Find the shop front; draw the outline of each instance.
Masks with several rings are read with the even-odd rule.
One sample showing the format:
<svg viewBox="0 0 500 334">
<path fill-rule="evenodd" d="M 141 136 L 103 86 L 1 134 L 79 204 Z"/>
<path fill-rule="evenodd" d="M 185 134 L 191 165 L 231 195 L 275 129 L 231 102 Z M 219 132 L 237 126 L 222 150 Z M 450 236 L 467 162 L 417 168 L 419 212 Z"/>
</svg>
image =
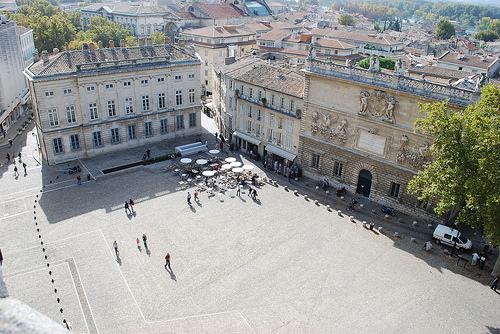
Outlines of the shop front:
<svg viewBox="0 0 500 334">
<path fill-rule="evenodd" d="M 252 156 L 255 160 L 255 155 L 257 154 L 261 154 L 260 149 L 260 147 L 261 141 L 257 139 L 246 134 L 242 133 L 238 131 L 235 131 L 234 134 L 237 146 L 240 150 L 245 151 L 248 153 L 252 152 Z"/>
</svg>

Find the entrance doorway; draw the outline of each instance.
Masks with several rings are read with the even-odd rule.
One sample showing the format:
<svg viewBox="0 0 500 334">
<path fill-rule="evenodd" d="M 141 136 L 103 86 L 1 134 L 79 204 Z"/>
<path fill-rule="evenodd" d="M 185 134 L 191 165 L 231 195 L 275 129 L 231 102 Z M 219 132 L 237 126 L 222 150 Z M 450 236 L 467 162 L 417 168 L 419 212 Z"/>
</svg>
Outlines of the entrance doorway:
<svg viewBox="0 0 500 334">
<path fill-rule="evenodd" d="M 365 197 L 369 197 L 371 188 L 372 178 L 372 174 L 367 170 L 364 169 L 360 171 L 358 179 L 358 183 L 356 193 L 357 193 Z"/>
</svg>

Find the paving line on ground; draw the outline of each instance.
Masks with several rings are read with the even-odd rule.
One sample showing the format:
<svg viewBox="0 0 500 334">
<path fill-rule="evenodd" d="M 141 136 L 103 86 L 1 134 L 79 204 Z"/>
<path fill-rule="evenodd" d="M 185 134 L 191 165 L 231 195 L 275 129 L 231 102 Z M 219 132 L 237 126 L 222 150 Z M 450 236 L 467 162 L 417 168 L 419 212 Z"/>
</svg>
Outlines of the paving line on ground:
<svg viewBox="0 0 500 334">
<path fill-rule="evenodd" d="M 21 215 L 29 213 L 31 211 L 24 211 L 19 213 L 18 213 L 2 217 L 0 219 L 1 220 L 7 219 Z"/>
<path fill-rule="evenodd" d="M 254 333 L 256 333 L 254 329 L 252 327 L 248 322 L 246 318 L 243 316 L 239 310 L 237 310 L 238 313 L 242 318 L 248 326 L 252 331 Z"/>
</svg>

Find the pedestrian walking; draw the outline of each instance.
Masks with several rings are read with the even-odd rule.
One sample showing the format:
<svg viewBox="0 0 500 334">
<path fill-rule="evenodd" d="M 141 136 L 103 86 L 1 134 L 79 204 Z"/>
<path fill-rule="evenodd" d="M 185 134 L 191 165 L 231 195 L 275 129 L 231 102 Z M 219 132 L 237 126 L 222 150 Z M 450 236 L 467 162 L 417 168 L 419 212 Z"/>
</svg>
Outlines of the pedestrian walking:
<svg viewBox="0 0 500 334">
<path fill-rule="evenodd" d="M 215 135 L 215 139 L 218 144 L 218 134 L 216 131 Z"/>
<path fill-rule="evenodd" d="M 19 175 L 17 166 L 15 166 L 14 169 L 14 173 L 15 177 L 18 177 Z"/>
<path fill-rule="evenodd" d="M 131 199 L 129 199 L 129 204 L 132 211 L 133 212 L 135 212 L 133 207 L 134 203 L 135 202 Z"/>
<path fill-rule="evenodd" d="M 199 201 L 198 193 L 195 189 L 194 194 L 194 199 L 195 201 Z"/>
<path fill-rule="evenodd" d="M 10 161 L 10 155 L 8 152 L 6 155 L 6 159 L 7 159 L 9 163 Z"/>
<path fill-rule="evenodd" d="M 252 196 L 255 201 L 257 198 L 257 192 L 255 188 L 253 191 L 253 196 Z"/>
<path fill-rule="evenodd" d="M 8 141 L 10 146 L 14 145 L 13 144 L 13 142 L 11 138 L 9 137 L 8 136 Z"/>
<path fill-rule="evenodd" d="M 188 192 L 187 197 L 187 202 L 190 206 L 191 204 L 191 196 L 190 192 Z"/>
<path fill-rule="evenodd" d="M 249 190 L 247 195 L 250 197 L 252 195 L 253 191 L 253 190 L 249 185 Z"/>
<path fill-rule="evenodd" d="M 147 245 L 147 237 L 144 233 L 142 237 L 142 238 L 144 245 L 145 248 L 149 247 Z"/>
<path fill-rule="evenodd" d="M 223 144 L 222 139 L 219 145 L 221 151 L 223 151 Z"/>
<path fill-rule="evenodd" d="M 81 182 L 81 177 L 78 173 L 77 178 L 77 184 L 79 185 L 83 184 Z"/>
<path fill-rule="evenodd" d="M 22 154 L 20 151 L 18 154 L 19 161 L 21 164 L 22 160 L 21 161 L 22 158 Z"/>
<path fill-rule="evenodd" d="M 168 265 L 168 267 L 171 271 L 170 260 L 170 255 L 168 252 L 165 257 L 165 261 L 166 261 L 164 268 L 166 269 L 167 267 Z"/>
<path fill-rule="evenodd" d="M 496 277 L 493 281 L 491 287 L 491 289 L 495 291 L 496 292 L 499 280 L 499 277 Z"/>
<path fill-rule="evenodd" d="M 125 211 L 127 215 L 132 214 L 132 211 L 130 209 L 128 201 L 127 203 L 126 201 L 124 206 L 125 210 Z"/>
<path fill-rule="evenodd" d="M 113 247 L 115 251 L 116 256 L 119 256 L 119 253 L 117 241 L 115 240 L 113 244 Z"/>
<path fill-rule="evenodd" d="M 23 162 L 23 165 L 22 163 L 24 170 L 24 175 L 27 175 L 27 164 Z"/>
<path fill-rule="evenodd" d="M 147 149 L 146 152 L 148 160 L 150 157 L 151 152 L 150 149 Z"/>
<path fill-rule="evenodd" d="M 138 239 L 137 237 L 136 241 L 138 249 L 141 250 L 140 241 L 139 237 Z"/>
<path fill-rule="evenodd" d="M 236 196 L 240 196 L 242 186 L 240 185 L 242 184 L 239 184 L 237 189 Z"/>
</svg>

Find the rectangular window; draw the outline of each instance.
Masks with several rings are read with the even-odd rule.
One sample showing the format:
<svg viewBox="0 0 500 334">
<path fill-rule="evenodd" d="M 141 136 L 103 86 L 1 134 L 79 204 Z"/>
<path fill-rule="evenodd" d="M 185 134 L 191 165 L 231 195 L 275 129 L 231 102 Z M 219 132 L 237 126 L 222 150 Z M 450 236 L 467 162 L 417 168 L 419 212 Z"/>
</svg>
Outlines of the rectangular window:
<svg viewBox="0 0 500 334">
<path fill-rule="evenodd" d="M 287 131 L 291 133 L 292 131 L 293 133 L 293 122 L 292 120 L 288 120 L 288 124 Z"/>
<path fill-rule="evenodd" d="M 233 82 L 231 79 L 229 82 L 229 87 L 232 91 L 233 87 Z"/>
<path fill-rule="evenodd" d="M 229 109 L 232 109 L 233 100 L 231 96 L 229 99 Z"/>
<path fill-rule="evenodd" d="M 165 79 L 164 77 L 158 77 L 157 80 L 158 83 L 164 83 Z"/>
<path fill-rule="evenodd" d="M 259 90 L 258 93 L 258 101 L 261 102 L 262 102 L 262 91 Z"/>
<path fill-rule="evenodd" d="M 149 111 L 150 109 L 149 97 L 148 95 L 144 95 L 143 97 L 142 95 L 142 111 Z"/>
<path fill-rule="evenodd" d="M 58 118 L 57 111 L 56 109 L 49 109 L 48 112 L 49 123 L 51 127 L 58 126 L 59 124 Z"/>
<path fill-rule="evenodd" d="M 269 129 L 268 127 L 267 132 L 267 141 L 270 142 L 271 142 L 272 138 L 272 129 Z"/>
<path fill-rule="evenodd" d="M 175 75 L 174 78 L 175 81 L 181 81 L 182 80 L 182 76 L 180 75 Z"/>
<path fill-rule="evenodd" d="M 105 87 L 106 90 L 110 90 L 114 89 L 114 84 L 110 83 L 112 84 L 106 84 Z"/>
<path fill-rule="evenodd" d="M 287 135 L 286 138 L 286 148 L 287 150 L 291 150 L 292 144 L 292 137 Z"/>
<path fill-rule="evenodd" d="M 312 168 L 319 169 L 320 156 L 316 154 L 313 154 L 312 159 Z"/>
<path fill-rule="evenodd" d="M 175 96 L 176 100 L 176 104 L 177 106 L 182 105 L 182 92 L 183 91 L 179 90 L 177 92 L 176 90 Z"/>
<path fill-rule="evenodd" d="M 45 95 L 45 97 L 52 97 L 54 96 L 54 92 L 52 91 L 48 91 L 44 93 Z"/>
<path fill-rule="evenodd" d="M 149 122 L 145 122 L 144 125 L 145 136 L 148 137 L 154 136 L 153 135 L 153 128 L 152 123 L 150 120 Z"/>
<path fill-rule="evenodd" d="M 176 128 L 179 129 L 183 129 L 184 127 L 184 120 L 183 116 L 185 115 L 177 115 L 176 118 Z"/>
<path fill-rule="evenodd" d="M 70 136 L 71 148 L 73 150 L 79 150 L 80 148 L 80 142 L 78 133 Z"/>
<path fill-rule="evenodd" d="M 189 103 L 191 104 L 195 103 L 195 89 L 189 89 Z"/>
<path fill-rule="evenodd" d="M 109 100 L 111 101 L 107 101 L 107 103 L 108 113 L 109 117 L 113 117 L 117 115 L 116 114 L 115 101 L 113 100 Z"/>
<path fill-rule="evenodd" d="M 282 117 L 278 117 L 277 120 L 277 126 L 279 129 L 283 129 L 283 119 Z"/>
<path fill-rule="evenodd" d="M 251 125 L 252 123 L 248 120 L 245 121 L 246 125 L 246 131 L 247 133 L 251 133 Z"/>
<path fill-rule="evenodd" d="M 335 162 L 334 165 L 333 175 L 340 178 L 341 176 L 342 178 L 343 164 L 339 162 Z"/>
<path fill-rule="evenodd" d="M 131 81 L 125 81 L 124 83 L 123 81 L 123 86 L 126 87 L 130 87 L 131 85 Z"/>
<path fill-rule="evenodd" d="M 391 183 L 390 196 L 396 198 L 400 197 L 399 196 L 400 186 L 400 184 L 393 182 Z"/>
<path fill-rule="evenodd" d="M 67 120 L 68 124 L 76 123 L 76 116 L 75 107 L 73 106 L 67 106 L 66 109 L 67 116 Z"/>
<path fill-rule="evenodd" d="M 141 85 L 148 85 L 148 81 L 149 83 L 148 79 L 142 79 L 141 81 Z"/>
<path fill-rule="evenodd" d="M 136 131 L 135 124 L 130 124 L 132 125 L 128 125 L 128 136 L 129 140 L 137 139 L 136 138 Z"/>
<path fill-rule="evenodd" d="M 257 115 L 257 121 L 261 121 L 262 119 L 262 112 L 259 108 Z"/>
<path fill-rule="evenodd" d="M 119 129 L 120 128 L 115 128 L 111 129 L 111 143 L 114 144 L 118 143 L 120 142 Z"/>
<path fill-rule="evenodd" d="M 210 75 L 208 74 L 208 70 L 205 70 L 205 76 L 206 76 Z"/>
<path fill-rule="evenodd" d="M 193 80 L 191 79 L 195 79 L 195 74 L 189 74 L 188 77 L 188 79 Z"/>
<path fill-rule="evenodd" d="M 424 210 L 426 209 L 428 205 L 428 201 L 418 200 L 417 207 L 421 209 L 425 209 Z"/>
<path fill-rule="evenodd" d="M 254 117 L 253 116 L 253 107 L 251 106 L 246 106 L 248 107 L 248 111 L 247 116 L 250 118 Z"/>
<path fill-rule="evenodd" d="M 66 89 L 63 89 L 63 95 L 67 95 L 72 94 L 72 89 L 70 88 Z"/>
<path fill-rule="evenodd" d="M 205 56 L 208 56 L 208 51 L 205 51 Z"/>
<path fill-rule="evenodd" d="M 277 135 L 277 145 L 281 147 L 283 146 L 283 134 L 280 132 L 278 132 Z"/>
<path fill-rule="evenodd" d="M 280 107 L 283 111 L 284 107 L 285 101 L 285 98 L 282 97 L 281 99 L 281 103 Z"/>
<path fill-rule="evenodd" d="M 253 96 L 253 88 L 249 88 L 249 96 L 252 100 Z"/>
<path fill-rule="evenodd" d="M 239 106 L 240 112 L 240 114 L 243 115 L 244 113 L 244 107 L 242 103 L 239 104 L 240 108 Z"/>
<path fill-rule="evenodd" d="M 272 114 L 270 114 L 269 123 L 270 126 L 274 126 L 274 115 Z"/>
<path fill-rule="evenodd" d="M 95 91 L 95 86 L 91 85 L 93 86 L 87 86 L 86 88 L 87 92 L 91 92 Z"/>
<path fill-rule="evenodd" d="M 275 106 L 275 101 L 276 103 L 275 99 L 275 95 L 271 95 L 271 105 L 274 106 Z"/>
<path fill-rule="evenodd" d="M 243 131 L 243 118 L 239 118 L 239 129 Z"/>
<path fill-rule="evenodd" d="M 228 116 L 228 122 L 226 124 L 228 128 L 228 129 L 232 130 L 232 125 L 233 117 L 229 115 Z"/>
<path fill-rule="evenodd" d="M 97 103 L 89 103 L 89 108 L 90 120 L 97 120 L 99 118 L 98 114 Z"/>
<path fill-rule="evenodd" d="M 159 93 L 158 96 L 158 103 L 159 109 L 162 109 L 166 107 L 165 98 L 165 93 Z"/>
<path fill-rule="evenodd" d="M 290 113 L 294 113 L 295 111 L 295 102 L 296 101 L 292 100 L 290 102 Z"/>
<path fill-rule="evenodd" d="M 277 132 L 276 132 L 273 130 L 271 130 L 272 134 L 272 143 L 275 144 L 277 143 Z"/>
<path fill-rule="evenodd" d="M 260 138 L 262 135 L 262 126 L 260 124 L 256 124 L 256 136 Z"/>
<path fill-rule="evenodd" d="M 101 131 L 95 131 L 97 132 L 93 132 L 93 143 L 94 147 L 99 147 L 103 145 L 102 142 L 102 138 Z"/>
<path fill-rule="evenodd" d="M 162 134 L 168 133 L 168 120 L 166 119 L 161 119 L 160 122 L 160 130 Z"/>
<path fill-rule="evenodd" d="M 133 107 L 133 98 L 131 97 L 125 99 L 126 114 L 129 114 L 134 112 Z"/>
<path fill-rule="evenodd" d="M 189 127 L 196 127 L 196 113 L 190 113 L 189 116 Z"/>
<path fill-rule="evenodd" d="M 64 152 L 63 148 L 62 139 L 63 138 L 54 138 L 53 140 L 54 152 L 55 154 L 59 154 Z"/>
</svg>

